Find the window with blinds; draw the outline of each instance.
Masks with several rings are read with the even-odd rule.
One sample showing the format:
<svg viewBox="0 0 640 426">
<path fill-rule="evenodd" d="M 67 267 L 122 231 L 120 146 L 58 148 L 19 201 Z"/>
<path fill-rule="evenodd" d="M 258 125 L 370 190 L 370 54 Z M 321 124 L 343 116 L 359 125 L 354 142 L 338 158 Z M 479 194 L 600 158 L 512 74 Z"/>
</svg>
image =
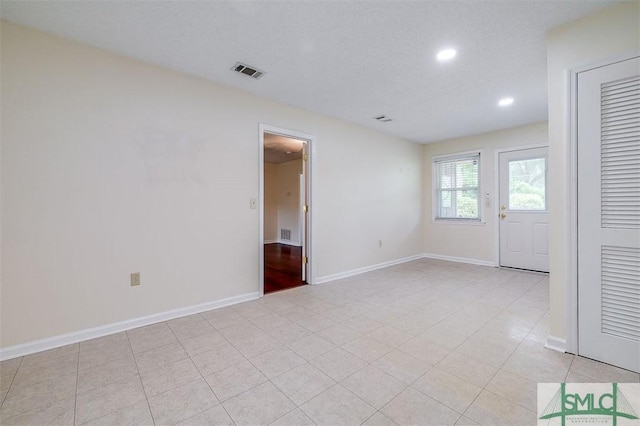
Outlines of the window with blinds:
<svg viewBox="0 0 640 426">
<path fill-rule="evenodd" d="M 434 220 L 480 220 L 480 152 L 469 154 L 462 154 L 458 156 L 452 156 L 441 158 L 433 159 L 434 181 Z"/>
</svg>

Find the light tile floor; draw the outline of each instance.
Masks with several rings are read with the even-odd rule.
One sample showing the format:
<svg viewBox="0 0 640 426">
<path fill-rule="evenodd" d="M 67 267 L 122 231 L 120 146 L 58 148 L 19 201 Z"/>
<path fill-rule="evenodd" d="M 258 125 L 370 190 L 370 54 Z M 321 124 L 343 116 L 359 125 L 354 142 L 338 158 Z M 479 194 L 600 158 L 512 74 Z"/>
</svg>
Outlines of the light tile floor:
<svg viewBox="0 0 640 426">
<path fill-rule="evenodd" d="M 580 357 L 554 352 L 543 347 L 548 331 L 548 279 L 547 275 L 429 260 L 420 260 L 317 286 L 307 286 L 273 294 L 255 301 L 169 321 L 0 363 L 0 422 L 4 425 L 175 425 L 239 424 L 310 425 L 535 424 L 536 382 L 638 382 L 640 375 Z"/>
</svg>

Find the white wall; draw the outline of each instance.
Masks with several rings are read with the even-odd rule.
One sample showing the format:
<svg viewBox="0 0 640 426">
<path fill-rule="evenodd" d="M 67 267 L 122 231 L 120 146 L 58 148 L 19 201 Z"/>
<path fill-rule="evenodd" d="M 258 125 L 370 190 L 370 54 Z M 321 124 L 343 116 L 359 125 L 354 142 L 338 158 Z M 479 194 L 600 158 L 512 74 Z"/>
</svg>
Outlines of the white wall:
<svg viewBox="0 0 640 426">
<path fill-rule="evenodd" d="M 547 145 L 547 126 L 546 122 L 444 141 L 424 146 L 423 153 L 425 204 L 424 213 L 424 249 L 427 254 L 432 255 L 465 259 L 476 262 L 497 265 L 498 261 L 495 254 L 496 246 L 495 238 L 496 234 L 498 204 L 498 194 L 495 185 L 495 178 L 498 171 L 495 162 L 496 150 L 512 148 L 528 145 Z M 432 212 L 432 158 L 436 156 L 482 150 L 481 161 L 482 208 L 483 224 L 462 224 L 447 222 L 434 222 Z M 485 207 L 484 198 L 485 193 L 491 194 L 492 207 Z"/>
<path fill-rule="evenodd" d="M 258 292 L 259 260 L 258 210 L 249 210 L 249 198 L 259 196 L 259 122 L 316 135 L 312 264 L 317 278 L 422 253 L 422 205 L 421 146 L 351 124 L 270 101 L 245 93 L 7 23 L 1 22 L 1 159 L 2 229 L 0 348 L 219 299 Z M 129 273 L 141 272 L 142 286 L 129 287 Z"/>
<path fill-rule="evenodd" d="M 280 241 L 288 244 L 297 245 L 301 245 L 300 234 L 300 204 L 299 181 L 302 170 L 302 160 L 295 160 L 282 163 L 277 165 L 278 215 L 278 237 L 280 229 L 287 229 L 291 230 L 291 241 Z"/>
<path fill-rule="evenodd" d="M 550 331 L 552 336 L 561 339 L 566 337 L 565 323 L 567 310 L 565 294 L 569 279 L 569 263 L 570 259 L 569 246 L 570 176 L 568 104 L 569 100 L 568 93 L 569 89 L 568 70 L 604 61 L 621 55 L 640 51 L 640 2 L 626 2 L 580 20 L 569 23 L 552 30 L 547 34 L 548 54 L 549 133 L 550 149 L 550 180 L 558 184 L 551 186 L 550 197 L 550 292 L 551 312 Z"/>
<path fill-rule="evenodd" d="M 299 220 L 300 211 L 299 188 L 299 177 L 302 171 L 302 160 L 295 160 L 277 164 L 264 163 L 264 237 L 265 243 L 279 242 L 294 245 L 300 245 Z M 280 239 L 280 229 L 291 229 L 291 241 L 285 241 Z"/>
<path fill-rule="evenodd" d="M 278 224 L 278 169 L 277 164 L 265 163 L 264 166 L 264 241 L 268 243 L 277 241 L 279 237 Z"/>
</svg>

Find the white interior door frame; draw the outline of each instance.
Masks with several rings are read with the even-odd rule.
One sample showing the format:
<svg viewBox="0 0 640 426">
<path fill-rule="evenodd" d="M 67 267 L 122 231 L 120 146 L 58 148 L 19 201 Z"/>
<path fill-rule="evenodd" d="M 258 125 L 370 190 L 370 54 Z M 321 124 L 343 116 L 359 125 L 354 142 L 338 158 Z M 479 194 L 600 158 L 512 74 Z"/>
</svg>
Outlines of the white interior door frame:
<svg viewBox="0 0 640 426">
<path fill-rule="evenodd" d="M 494 229 L 494 252 L 495 266 L 500 268 L 500 222 L 498 219 L 500 212 L 500 175 L 499 171 L 500 163 L 500 154 L 517 151 L 548 147 L 548 142 L 540 142 L 514 147 L 496 149 L 494 152 L 494 184 L 493 188 L 494 193 L 490 196 L 492 200 L 492 211 L 493 219 L 495 224 Z"/>
<path fill-rule="evenodd" d="M 623 55 L 585 65 L 572 68 L 566 71 L 567 91 L 567 99 L 565 119 L 567 133 L 566 138 L 569 142 L 566 149 L 566 156 L 568 163 L 565 175 L 566 186 L 569 190 L 566 209 L 569 214 L 565 216 L 564 239 L 568 242 L 567 247 L 565 267 L 568 272 L 567 283 L 565 290 L 565 329 L 564 348 L 558 347 L 561 342 L 556 341 L 551 344 L 548 340 L 548 346 L 574 354 L 578 354 L 578 181 L 578 112 L 577 108 L 578 100 L 578 74 L 597 68 L 628 60 L 640 56 L 640 50 Z M 557 336 L 549 336 L 549 339 L 557 339 Z"/>
<path fill-rule="evenodd" d="M 315 284 L 315 278 L 313 272 L 314 233 L 313 220 L 314 203 L 313 190 L 313 183 L 315 175 L 315 145 L 316 137 L 313 135 L 293 130 L 262 123 L 259 123 L 259 190 L 258 203 L 259 229 L 259 287 L 260 297 L 264 296 L 264 132 L 307 141 L 308 169 L 308 174 L 306 177 L 306 192 L 309 202 L 309 211 L 307 215 L 308 237 L 306 241 L 307 256 L 309 259 L 307 266 L 307 284 Z"/>
<path fill-rule="evenodd" d="M 307 255 L 306 246 L 306 239 L 307 235 L 306 228 L 306 214 L 305 209 L 306 201 L 306 176 L 304 162 L 302 168 L 302 172 L 299 176 L 299 198 L 298 203 L 299 213 L 298 217 L 299 222 L 298 229 L 298 241 L 300 242 L 302 255 L 303 257 Z M 302 273 L 302 281 L 306 283 L 307 277 L 307 270 L 303 262 Z M 305 147 L 303 153 L 307 152 Z"/>
</svg>

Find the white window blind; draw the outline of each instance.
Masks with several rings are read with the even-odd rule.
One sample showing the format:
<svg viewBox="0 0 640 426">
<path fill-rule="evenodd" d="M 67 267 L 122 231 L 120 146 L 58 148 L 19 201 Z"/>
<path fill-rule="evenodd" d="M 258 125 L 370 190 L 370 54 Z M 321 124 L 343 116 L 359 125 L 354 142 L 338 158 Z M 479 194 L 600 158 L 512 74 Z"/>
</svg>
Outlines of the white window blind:
<svg viewBox="0 0 640 426">
<path fill-rule="evenodd" d="M 480 220 L 480 153 L 473 153 L 458 156 L 439 159 L 434 159 L 433 163 L 434 173 L 434 190 L 435 220 Z"/>
</svg>

